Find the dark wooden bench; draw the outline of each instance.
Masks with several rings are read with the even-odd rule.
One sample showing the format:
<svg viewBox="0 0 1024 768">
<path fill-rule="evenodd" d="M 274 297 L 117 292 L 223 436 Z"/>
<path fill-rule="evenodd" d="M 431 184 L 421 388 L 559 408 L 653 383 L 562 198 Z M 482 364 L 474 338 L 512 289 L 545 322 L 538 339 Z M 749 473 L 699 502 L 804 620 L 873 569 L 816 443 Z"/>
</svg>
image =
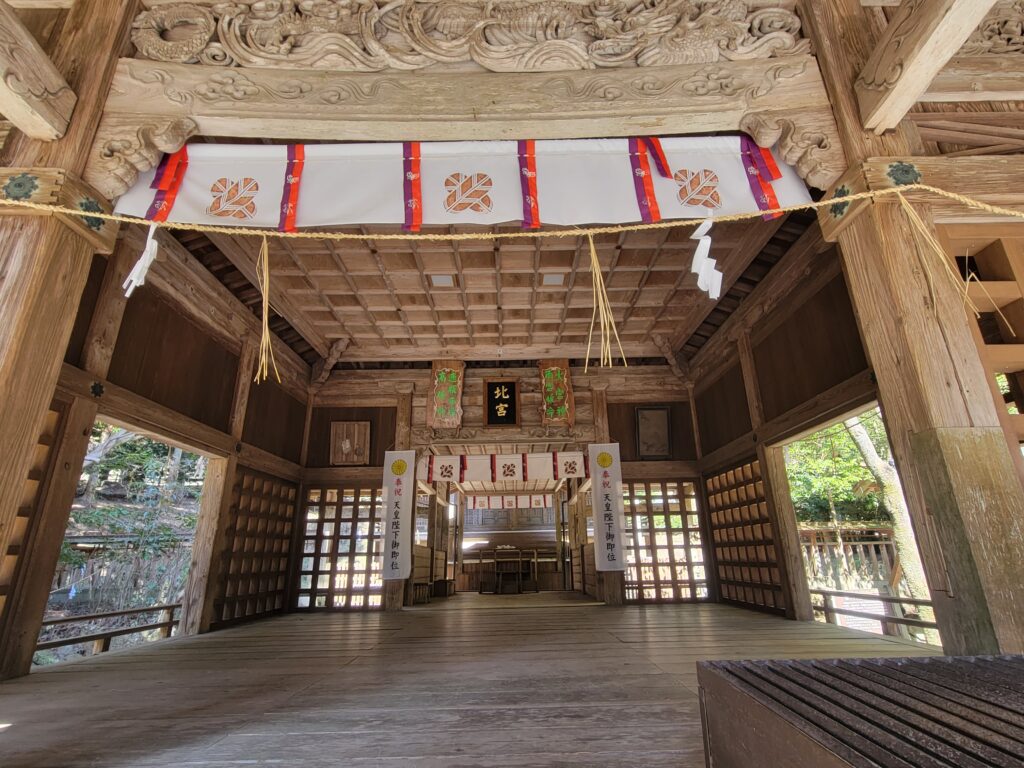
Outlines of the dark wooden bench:
<svg viewBox="0 0 1024 768">
<path fill-rule="evenodd" d="M 711 768 L 839 768 L 849 766 L 860 768 L 985 768 L 989 766 L 1024 767 L 1024 656 L 942 657 L 908 659 L 847 659 L 804 661 L 712 661 L 697 664 L 707 765 Z"/>
</svg>

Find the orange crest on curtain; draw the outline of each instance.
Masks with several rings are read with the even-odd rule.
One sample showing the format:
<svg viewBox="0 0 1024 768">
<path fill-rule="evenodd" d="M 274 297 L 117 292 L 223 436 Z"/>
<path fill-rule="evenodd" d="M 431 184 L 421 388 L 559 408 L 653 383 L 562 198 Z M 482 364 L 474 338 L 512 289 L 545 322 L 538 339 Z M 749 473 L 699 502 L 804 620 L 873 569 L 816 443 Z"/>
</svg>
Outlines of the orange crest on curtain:
<svg viewBox="0 0 1024 768">
<path fill-rule="evenodd" d="M 481 173 L 466 175 L 459 173 L 453 173 L 444 180 L 446 195 L 444 205 L 446 212 L 458 212 L 469 211 L 481 213 L 491 212 L 493 204 L 489 193 L 492 186 L 492 180 L 487 174 Z"/>
<path fill-rule="evenodd" d="M 206 211 L 208 215 L 225 218 L 250 219 L 255 217 L 257 210 L 255 196 L 259 189 L 259 185 L 254 179 L 246 177 L 240 180 L 218 179 L 211 187 L 212 200 Z"/>
</svg>

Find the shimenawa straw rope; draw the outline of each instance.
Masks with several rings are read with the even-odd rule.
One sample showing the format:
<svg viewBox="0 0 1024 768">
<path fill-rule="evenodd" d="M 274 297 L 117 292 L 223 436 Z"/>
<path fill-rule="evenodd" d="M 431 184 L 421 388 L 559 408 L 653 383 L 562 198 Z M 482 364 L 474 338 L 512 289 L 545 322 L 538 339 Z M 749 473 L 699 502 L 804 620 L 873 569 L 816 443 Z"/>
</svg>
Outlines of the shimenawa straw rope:
<svg viewBox="0 0 1024 768">
<path fill-rule="evenodd" d="M 614 337 L 624 364 L 625 357 L 612 314 L 593 240 L 593 235 L 699 226 L 704 219 L 672 219 L 649 223 L 506 232 L 420 233 L 357 233 L 303 230 L 286 232 L 244 227 L 226 227 L 165 221 L 157 222 L 121 214 L 79 210 L 59 205 L 22 200 L 1 200 L 0 206 L 25 208 L 49 213 L 91 218 L 182 231 L 257 236 L 262 238 L 257 273 L 263 300 L 263 325 L 257 381 L 267 378 L 271 366 L 280 381 L 270 342 L 269 319 L 269 254 L 268 237 L 336 241 L 355 240 L 428 241 L 501 240 L 505 239 L 587 237 L 589 242 L 595 305 L 587 351 L 588 361 L 592 341 L 594 321 L 600 319 L 601 336 L 600 355 L 601 365 L 613 363 L 611 341 Z M 804 210 L 816 210 L 895 195 L 920 240 L 939 257 L 947 275 L 955 280 L 967 303 L 977 316 L 980 312 L 967 295 L 967 285 L 953 268 L 940 245 L 904 195 L 908 192 L 924 192 L 996 215 L 1024 219 L 1024 212 L 983 202 L 968 196 L 925 184 L 916 183 L 890 188 L 867 191 L 763 211 L 725 215 L 714 219 L 716 224 L 756 219 L 766 216 Z M 930 266 L 924 265 L 931 283 Z"/>
</svg>

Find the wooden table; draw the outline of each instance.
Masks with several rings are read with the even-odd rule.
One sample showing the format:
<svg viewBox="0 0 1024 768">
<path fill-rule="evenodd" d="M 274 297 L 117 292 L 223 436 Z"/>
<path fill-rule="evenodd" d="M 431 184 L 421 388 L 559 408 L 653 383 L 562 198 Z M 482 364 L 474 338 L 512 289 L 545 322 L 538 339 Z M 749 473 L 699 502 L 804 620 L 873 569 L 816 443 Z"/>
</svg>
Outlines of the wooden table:
<svg viewBox="0 0 1024 768">
<path fill-rule="evenodd" d="M 1024 765 L 1024 656 L 787 661 L 710 661 L 697 664 L 707 764 L 716 768 L 749 768 L 783 766 L 787 768 L 878 768 L 976 768 Z"/>
</svg>

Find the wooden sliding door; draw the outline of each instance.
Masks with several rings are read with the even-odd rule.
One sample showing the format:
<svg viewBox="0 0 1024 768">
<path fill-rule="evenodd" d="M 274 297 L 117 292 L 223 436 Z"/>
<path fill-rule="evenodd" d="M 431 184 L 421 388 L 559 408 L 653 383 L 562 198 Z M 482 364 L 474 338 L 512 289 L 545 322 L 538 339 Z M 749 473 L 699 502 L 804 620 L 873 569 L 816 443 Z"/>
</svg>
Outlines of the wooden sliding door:
<svg viewBox="0 0 1024 768">
<path fill-rule="evenodd" d="M 686 481 L 657 481 L 635 482 L 625 481 L 623 485 L 625 517 L 626 581 L 626 602 L 688 602 L 708 599 L 707 560 L 702 532 L 696 482 Z"/>
<path fill-rule="evenodd" d="M 302 548 L 296 604 L 298 609 L 320 609 L 355 610 L 378 609 L 382 606 L 381 554 L 383 527 L 383 512 L 381 502 L 381 486 L 377 484 L 352 484 L 338 487 L 312 486 L 305 489 Z"/>
</svg>

